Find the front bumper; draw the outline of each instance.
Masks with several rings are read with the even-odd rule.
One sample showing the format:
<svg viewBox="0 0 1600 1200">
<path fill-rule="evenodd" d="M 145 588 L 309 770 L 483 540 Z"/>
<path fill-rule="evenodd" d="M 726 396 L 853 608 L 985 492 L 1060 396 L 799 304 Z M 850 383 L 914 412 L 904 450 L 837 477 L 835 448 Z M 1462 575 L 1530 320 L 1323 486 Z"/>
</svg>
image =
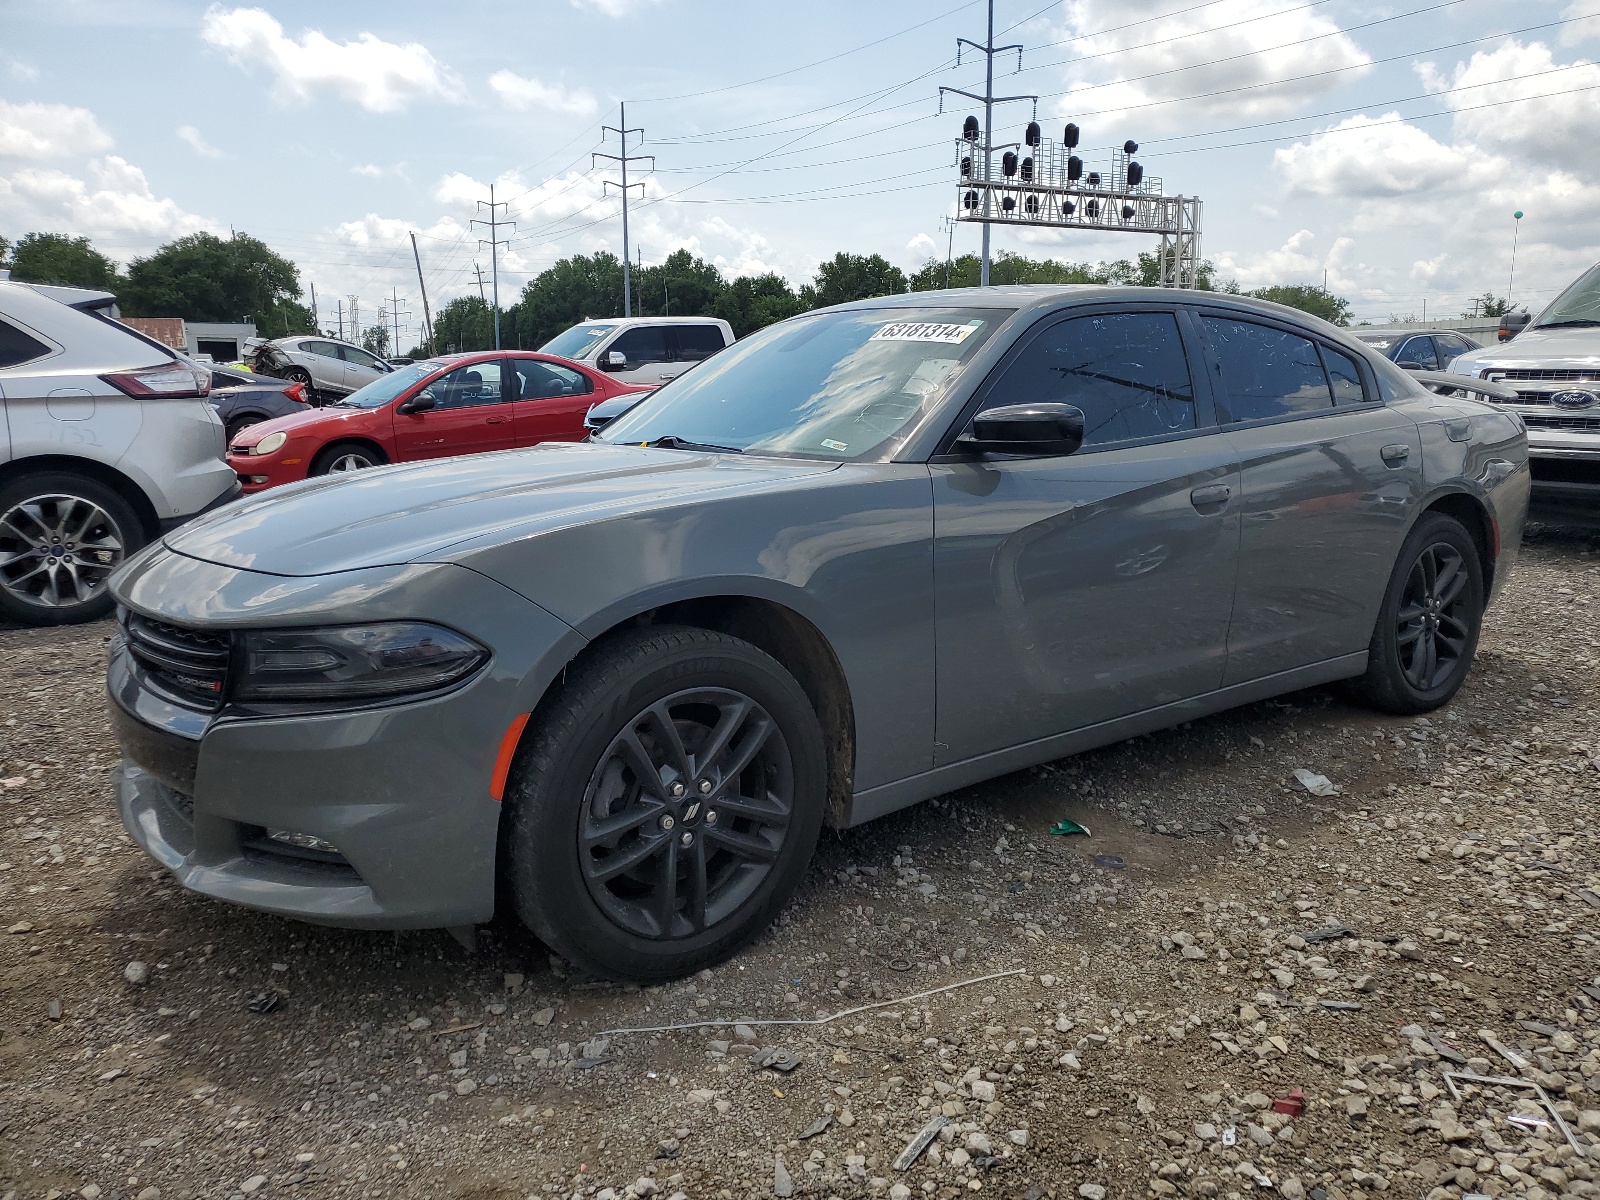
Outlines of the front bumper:
<svg viewBox="0 0 1600 1200">
<path fill-rule="evenodd" d="M 236 473 L 238 485 L 244 494 L 251 495 L 309 477 L 310 455 L 297 447 L 288 446 L 273 454 L 259 457 L 228 452 L 225 457 L 227 464 Z"/>
<path fill-rule="evenodd" d="M 363 928 L 425 928 L 476 924 L 493 917 L 499 805 L 489 793 L 495 760 L 509 723 L 537 701 L 524 695 L 548 682 L 578 635 L 542 610 L 483 576 L 460 567 L 388 568 L 294 581 L 302 602 L 299 620 L 262 619 L 239 609 L 240 602 L 282 586 L 286 580 L 200 563 L 165 551 L 132 580 L 120 580 L 119 599 L 159 621 L 209 629 L 392 619 L 403 606 L 412 618 L 451 624 L 494 648 L 494 658 L 478 675 L 452 691 L 428 698 L 337 712 L 250 715 L 227 703 L 215 714 L 173 704 L 145 677 L 122 637 L 113 638 L 107 681 L 113 726 L 125 756 L 115 782 L 117 810 L 130 836 L 190 890 L 258 910 L 318 923 Z M 176 589 L 167 611 L 151 613 L 139 600 Z M 353 577 L 385 575 L 391 585 L 361 589 Z M 184 601 L 210 609 L 210 620 L 199 621 Z M 299 845 L 271 838 L 271 830 L 298 835 Z M 172 578 L 160 579 L 165 561 L 173 562 Z"/>
</svg>

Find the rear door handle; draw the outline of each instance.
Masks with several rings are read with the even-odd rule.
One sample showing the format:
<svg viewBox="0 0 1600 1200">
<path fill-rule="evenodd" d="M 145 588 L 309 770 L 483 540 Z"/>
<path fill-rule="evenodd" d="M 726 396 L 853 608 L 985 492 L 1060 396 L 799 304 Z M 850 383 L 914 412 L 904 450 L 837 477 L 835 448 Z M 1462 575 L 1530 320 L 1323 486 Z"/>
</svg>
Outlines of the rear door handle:
<svg viewBox="0 0 1600 1200">
<path fill-rule="evenodd" d="M 1403 465 L 1409 457 L 1410 447 L 1405 444 L 1392 444 L 1382 447 L 1380 453 L 1383 460 L 1389 467 L 1398 467 Z"/>
<path fill-rule="evenodd" d="M 1226 484 L 1215 484 L 1196 488 L 1191 491 L 1191 503 L 1198 510 L 1219 508 L 1227 503 L 1231 497 L 1231 487 Z"/>
</svg>

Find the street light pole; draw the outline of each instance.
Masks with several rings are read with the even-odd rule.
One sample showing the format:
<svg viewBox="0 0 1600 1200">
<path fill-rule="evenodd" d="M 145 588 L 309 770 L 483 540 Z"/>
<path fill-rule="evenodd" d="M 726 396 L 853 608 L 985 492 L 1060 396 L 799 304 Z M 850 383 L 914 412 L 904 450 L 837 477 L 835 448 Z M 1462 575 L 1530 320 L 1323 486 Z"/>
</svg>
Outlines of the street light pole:
<svg viewBox="0 0 1600 1200">
<path fill-rule="evenodd" d="M 1524 213 L 1520 210 L 1513 212 L 1514 222 L 1514 237 L 1507 297 L 1507 312 L 1511 310 L 1518 239 L 1520 230 L 1520 222 Z"/>
</svg>

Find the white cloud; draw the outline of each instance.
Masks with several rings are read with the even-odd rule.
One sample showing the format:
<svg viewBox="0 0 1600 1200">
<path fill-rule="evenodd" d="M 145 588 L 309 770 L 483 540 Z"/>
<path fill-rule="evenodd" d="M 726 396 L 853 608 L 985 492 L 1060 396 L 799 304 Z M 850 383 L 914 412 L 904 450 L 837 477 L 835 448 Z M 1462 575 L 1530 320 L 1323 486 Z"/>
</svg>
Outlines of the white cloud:
<svg viewBox="0 0 1600 1200">
<path fill-rule="evenodd" d="M 934 255 L 937 249 L 937 244 L 931 235 L 924 233 L 918 233 L 906 243 L 906 250 L 920 259 Z"/>
<path fill-rule="evenodd" d="M 1468 166 L 1457 148 L 1442 145 L 1423 130 L 1390 114 L 1376 119 L 1358 114 L 1304 142 L 1298 142 L 1274 152 L 1274 165 L 1291 190 L 1329 197 L 1403 196 L 1424 193 L 1457 180 Z"/>
<path fill-rule="evenodd" d="M 1142 128 L 1161 128 L 1196 119 L 1241 119 L 1290 113 L 1306 101 L 1364 75 L 1372 58 L 1329 18 L 1307 6 L 1286 9 L 1276 0 L 1228 0 L 1127 27 L 1130 22 L 1170 7 L 1166 0 L 1077 0 L 1068 7 L 1066 35 L 1075 39 L 1062 50 L 1067 60 L 1096 56 L 1064 67 L 1069 82 L 1063 108 L 1089 115 L 1086 136 L 1095 137 L 1126 120 L 1133 109 Z M 1123 27 L 1112 33 L 1085 36 L 1081 31 Z"/>
<path fill-rule="evenodd" d="M 459 79 L 420 43 L 395 44 L 364 32 L 354 41 L 336 42 L 317 30 L 307 30 L 298 41 L 289 37 L 276 19 L 262 9 L 213 7 L 204 14 L 200 36 L 240 67 L 265 66 L 274 76 L 280 96 L 305 101 L 318 91 L 329 91 L 374 113 L 400 112 L 416 100 L 462 101 L 465 95 Z"/>
<path fill-rule="evenodd" d="M 631 14 L 651 4 L 658 2 L 658 0 L 572 0 L 573 6 L 580 9 L 591 10 L 612 18 L 620 18 Z"/>
<path fill-rule="evenodd" d="M 570 89 L 558 84 L 547 84 L 535 78 L 520 76 L 509 70 L 499 70 L 487 80 L 490 87 L 498 96 L 503 107 L 515 111 L 525 111 L 536 108 L 577 115 L 589 115 L 598 110 L 598 103 L 592 94 L 582 89 Z"/>
<path fill-rule="evenodd" d="M 18 158 L 38 161 L 100 152 L 110 148 L 114 143 L 88 109 L 60 104 L 32 102 L 13 104 L 0 99 L 0 158 Z"/>
<path fill-rule="evenodd" d="M 1600 15 L 1597 15 L 1591 3 L 1586 0 L 1576 0 L 1561 11 L 1561 16 L 1567 23 L 1562 27 L 1561 40 L 1564 45 L 1575 45 L 1583 41 L 1600 36 Z"/>
<path fill-rule="evenodd" d="M 384 169 L 374 164 L 362 164 L 351 167 L 351 173 L 370 178 L 382 178 L 386 173 Z"/>
<path fill-rule="evenodd" d="M 36 67 L 22 60 L 13 58 L 7 61 L 7 72 L 10 77 L 21 82 L 35 82 L 39 77 L 39 72 Z"/>
<path fill-rule="evenodd" d="M 0 178 L 0 225 L 63 232 L 87 236 L 113 252 L 138 252 L 175 237 L 205 230 L 220 231 L 217 223 L 185 211 L 175 200 L 155 196 L 143 172 L 120 157 L 110 156 L 89 162 L 89 180 L 54 168 L 25 167 Z"/>
<path fill-rule="evenodd" d="M 177 136 L 197 154 L 203 157 L 216 159 L 224 157 L 223 152 L 207 142 L 197 128 L 192 125 L 185 125 L 177 128 Z"/>
</svg>

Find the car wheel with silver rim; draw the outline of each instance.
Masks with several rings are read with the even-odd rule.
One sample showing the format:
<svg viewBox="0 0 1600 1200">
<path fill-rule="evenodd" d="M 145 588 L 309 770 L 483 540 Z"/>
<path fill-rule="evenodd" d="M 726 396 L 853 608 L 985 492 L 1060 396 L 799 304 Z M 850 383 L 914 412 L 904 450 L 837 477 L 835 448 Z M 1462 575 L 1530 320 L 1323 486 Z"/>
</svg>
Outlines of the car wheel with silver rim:
<svg viewBox="0 0 1600 1200">
<path fill-rule="evenodd" d="M 512 768 L 502 835 L 504 870 L 521 917 L 544 942 L 574 961 L 611 978 L 647 981 L 680 977 L 730 954 L 760 933 L 802 879 L 820 830 L 827 786 L 821 726 L 804 690 L 778 662 L 747 642 L 711 630 L 649 626 L 617 637 L 568 674 L 566 685 L 531 721 Z"/>
<path fill-rule="evenodd" d="M 108 614 L 113 602 L 106 585 L 110 576 L 145 540 L 145 529 L 129 504 L 113 490 L 92 479 L 67 473 L 44 473 L 17 478 L 0 487 L 0 614 L 25 624 L 52 625 L 88 621 Z"/>
<path fill-rule="evenodd" d="M 386 460 L 380 451 L 366 444 L 347 442 L 327 447 L 319 453 L 313 462 L 310 472 L 312 476 L 338 473 L 347 473 L 366 469 L 384 464 Z"/>
</svg>

